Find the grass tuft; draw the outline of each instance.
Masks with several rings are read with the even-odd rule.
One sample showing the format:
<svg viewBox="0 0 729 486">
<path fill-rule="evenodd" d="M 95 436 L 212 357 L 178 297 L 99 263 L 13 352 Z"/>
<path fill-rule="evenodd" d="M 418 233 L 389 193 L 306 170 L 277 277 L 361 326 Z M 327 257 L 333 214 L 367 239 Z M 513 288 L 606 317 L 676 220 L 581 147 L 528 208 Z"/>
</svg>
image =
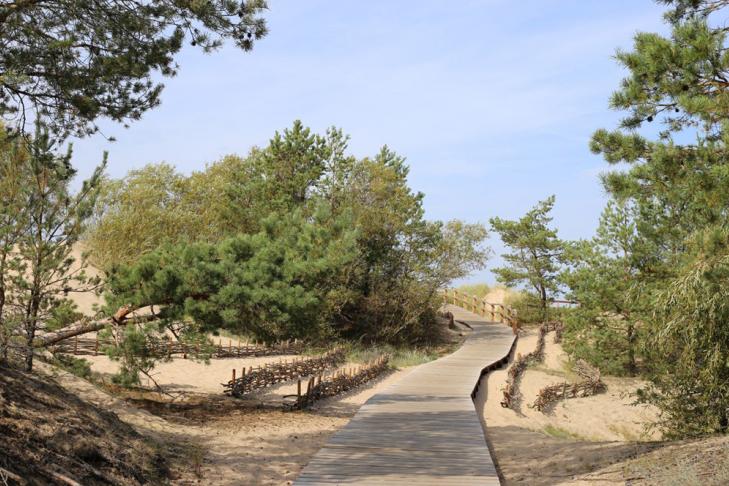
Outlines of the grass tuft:
<svg viewBox="0 0 729 486">
<path fill-rule="evenodd" d="M 347 353 L 347 359 L 352 362 L 363 363 L 371 360 L 383 354 L 388 354 L 391 356 L 390 361 L 390 366 L 399 369 L 419 365 L 437 359 L 439 355 L 438 351 L 432 348 L 398 348 L 388 345 L 379 345 L 368 347 L 352 346 Z"/>
<path fill-rule="evenodd" d="M 475 296 L 479 298 L 483 298 L 491 291 L 491 287 L 487 284 L 483 283 L 478 283 L 474 284 L 465 284 L 458 287 L 457 290 L 470 295 Z"/>
<path fill-rule="evenodd" d="M 555 438 L 561 439 L 584 440 L 590 440 L 579 434 L 575 433 L 563 428 L 556 426 L 550 424 L 545 426 L 542 430 L 545 434 Z"/>
</svg>

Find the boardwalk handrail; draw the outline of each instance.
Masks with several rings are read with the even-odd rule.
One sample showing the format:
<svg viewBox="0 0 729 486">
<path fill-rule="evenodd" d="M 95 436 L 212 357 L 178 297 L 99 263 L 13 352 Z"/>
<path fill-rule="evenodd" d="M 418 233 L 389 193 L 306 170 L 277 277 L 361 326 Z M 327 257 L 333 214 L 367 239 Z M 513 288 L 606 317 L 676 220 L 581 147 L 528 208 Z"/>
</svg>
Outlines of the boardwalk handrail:
<svg viewBox="0 0 729 486">
<path fill-rule="evenodd" d="M 445 304 L 450 304 L 458 306 L 483 317 L 488 317 L 493 322 L 499 322 L 507 324 L 513 328 L 515 335 L 518 328 L 518 318 L 516 310 L 510 306 L 505 304 L 487 302 L 485 298 L 481 298 L 455 289 L 444 289 L 442 293 Z"/>
</svg>

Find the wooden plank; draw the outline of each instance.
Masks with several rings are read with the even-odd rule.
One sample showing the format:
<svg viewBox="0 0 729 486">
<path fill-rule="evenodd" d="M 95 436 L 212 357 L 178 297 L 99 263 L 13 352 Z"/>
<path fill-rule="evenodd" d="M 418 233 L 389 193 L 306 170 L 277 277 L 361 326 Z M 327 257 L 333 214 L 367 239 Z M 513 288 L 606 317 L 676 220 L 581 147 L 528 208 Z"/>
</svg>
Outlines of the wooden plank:
<svg viewBox="0 0 729 486">
<path fill-rule="evenodd" d="M 356 485 L 499 485 L 498 475 L 486 445 L 481 423 L 470 397 L 485 369 L 508 356 L 515 338 L 509 326 L 486 321 L 480 316 L 451 305 L 446 305 L 446 310 L 454 314 L 455 319 L 469 323 L 473 331 L 462 347 L 451 355 L 419 367 L 366 402 L 348 424 L 331 437 L 328 443 L 315 455 L 296 480 L 295 485 L 339 484 Z"/>
</svg>

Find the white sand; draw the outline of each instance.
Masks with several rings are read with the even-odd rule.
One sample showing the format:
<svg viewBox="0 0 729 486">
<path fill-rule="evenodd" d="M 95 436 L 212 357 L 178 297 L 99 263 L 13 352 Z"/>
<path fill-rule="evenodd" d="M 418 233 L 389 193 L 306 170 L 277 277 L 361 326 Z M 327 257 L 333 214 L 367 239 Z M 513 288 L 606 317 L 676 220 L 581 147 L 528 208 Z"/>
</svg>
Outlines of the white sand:
<svg viewBox="0 0 729 486">
<path fill-rule="evenodd" d="M 152 378 L 167 391 L 197 393 L 221 394 L 223 390 L 222 384 L 228 382 L 232 377 L 232 370 L 236 369 L 236 376 L 240 377 L 242 368 L 256 367 L 283 360 L 301 359 L 297 356 L 288 355 L 282 356 L 247 358 L 210 359 L 209 364 L 175 356 L 168 362 L 161 362 L 153 369 Z M 92 371 L 110 376 L 118 371 L 119 363 L 111 360 L 105 356 L 83 356 L 91 365 Z M 153 385 L 143 376 L 142 381 L 143 386 Z"/>
<path fill-rule="evenodd" d="M 531 486 L 551 486 L 624 460 L 651 449 L 652 443 L 632 441 L 640 439 L 655 439 L 657 435 L 644 433 L 642 426 L 655 418 L 657 412 L 653 407 L 631 405 L 633 399 L 630 395 L 642 384 L 639 380 L 610 378 L 604 379 L 608 387 L 607 392 L 590 397 L 569 399 L 558 403 L 552 413 L 544 414 L 530 407 L 541 388 L 547 385 L 576 379 L 563 368 L 567 358 L 559 345 L 553 343 L 553 332 L 546 336 L 545 359 L 541 365 L 525 370 L 519 386 L 522 396 L 518 412 L 500 406 L 508 369 L 496 370 L 483 378 L 475 402 L 482 419 L 487 426 L 486 433 L 498 466 L 506 480 L 505 484 L 527 484 Z M 518 341 L 516 353 L 523 355 L 535 350 L 537 335 L 534 330 L 524 334 Z"/>
<path fill-rule="evenodd" d="M 655 440 L 659 438 L 655 432 L 647 433 L 643 430 L 645 424 L 655 421 L 657 410 L 649 405 L 633 405 L 636 390 L 644 383 L 639 380 L 627 378 L 604 378 L 608 391 L 591 397 L 567 399 L 559 402 L 550 413 L 545 414 L 530 407 L 543 387 L 561 382 L 579 380 L 566 370 L 565 365 L 568 360 L 560 345 L 553 342 L 553 332 L 546 336 L 545 359 L 542 364 L 526 369 L 518 386 L 522 396 L 518 411 L 502 407 L 500 403 L 507 374 L 507 368 L 493 372 L 481 383 L 487 390 L 487 401 L 478 404 L 489 427 L 502 426 L 515 426 L 541 432 L 547 425 L 572 433 L 577 438 L 593 441 L 614 441 Z M 536 348 L 537 332 L 532 331 L 519 338 L 516 354 L 526 354 Z"/>
<path fill-rule="evenodd" d="M 327 441 L 336 430 L 344 426 L 365 401 L 405 375 L 413 368 L 394 372 L 348 394 L 321 401 L 311 411 L 293 412 L 265 409 L 237 409 L 235 399 L 222 397 L 219 375 L 228 379 L 231 367 L 267 362 L 272 358 L 257 358 L 244 360 L 213 360 L 210 366 L 179 359 L 159 367 L 159 379 L 176 389 L 197 392 L 212 391 L 209 397 L 222 405 L 233 406 L 232 411 L 205 417 L 203 423 L 168 420 L 107 394 L 89 383 L 63 371 L 53 370 L 60 383 L 81 397 L 115 413 L 143 434 L 168 443 L 197 443 L 206 450 L 202 466 L 202 478 L 195 478 L 190 471 L 182 471 L 173 484 L 260 485 L 290 485 L 309 460 Z M 91 357 L 95 369 L 111 371 L 116 364 L 103 357 Z M 281 394 L 293 388 L 291 384 L 280 387 L 277 393 Z M 49 366 L 41 365 L 48 372 Z"/>
</svg>

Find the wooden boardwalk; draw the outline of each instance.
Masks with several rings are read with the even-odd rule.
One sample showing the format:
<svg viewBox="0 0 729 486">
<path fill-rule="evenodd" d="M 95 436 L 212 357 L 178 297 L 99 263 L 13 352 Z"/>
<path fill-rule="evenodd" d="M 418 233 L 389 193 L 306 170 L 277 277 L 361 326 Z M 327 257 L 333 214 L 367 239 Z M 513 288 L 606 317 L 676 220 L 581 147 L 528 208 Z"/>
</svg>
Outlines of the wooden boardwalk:
<svg viewBox="0 0 729 486">
<path fill-rule="evenodd" d="M 466 322 L 474 328 L 463 346 L 453 354 L 421 366 L 366 402 L 347 425 L 337 432 L 304 469 L 295 482 L 299 486 L 324 484 L 359 485 L 499 485 L 499 480 L 471 396 L 484 369 L 504 360 L 509 354 L 515 339 L 511 328 L 505 324 L 488 323 L 481 317 L 457 307 L 447 306 L 457 319 Z"/>
</svg>

